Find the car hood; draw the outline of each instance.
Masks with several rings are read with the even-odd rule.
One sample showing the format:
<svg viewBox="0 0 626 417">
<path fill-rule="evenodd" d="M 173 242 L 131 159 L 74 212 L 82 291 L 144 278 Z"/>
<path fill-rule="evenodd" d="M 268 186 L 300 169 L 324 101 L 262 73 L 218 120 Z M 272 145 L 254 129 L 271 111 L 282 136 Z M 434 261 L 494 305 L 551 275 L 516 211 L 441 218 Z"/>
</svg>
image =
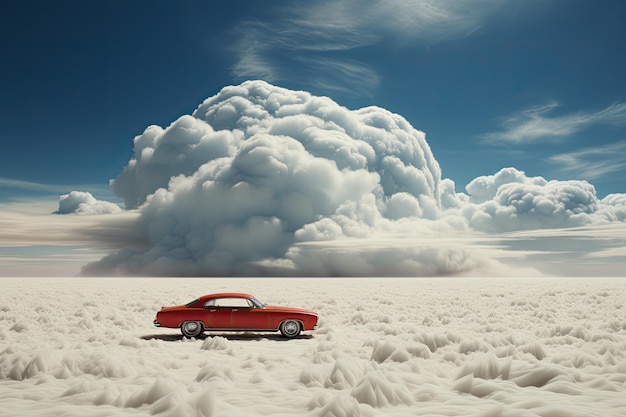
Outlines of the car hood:
<svg viewBox="0 0 626 417">
<path fill-rule="evenodd" d="M 301 314 L 313 315 L 317 316 L 318 314 L 315 312 L 310 310 L 299 308 L 290 307 L 278 306 L 265 306 L 264 309 L 265 310 L 269 312 L 287 312 Z"/>
</svg>

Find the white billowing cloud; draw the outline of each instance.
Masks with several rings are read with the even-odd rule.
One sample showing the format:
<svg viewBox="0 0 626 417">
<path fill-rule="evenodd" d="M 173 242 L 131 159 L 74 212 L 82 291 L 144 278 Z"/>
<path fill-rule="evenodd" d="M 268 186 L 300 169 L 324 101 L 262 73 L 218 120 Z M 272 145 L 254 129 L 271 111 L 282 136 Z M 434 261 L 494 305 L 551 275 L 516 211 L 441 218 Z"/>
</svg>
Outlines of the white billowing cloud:
<svg viewBox="0 0 626 417">
<path fill-rule="evenodd" d="M 589 111 L 550 117 L 551 113 L 559 107 L 558 103 L 553 101 L 546 104 L 532 107 L 523 111 L 518 114 L 507 117 L 504 122 L 504 130 L 484 135 L 484 141 L 492 143 L 510 143 L 519 144 L 530 143 L 545 139 L 558 139 L 573 134 L 597 124 L 626 124 L 626 103 L 615 103 L 597 112 Z"/>
<path fill-rule="evenodd" d="M 622 222 L 626 221 L 626 194 L 618 193 L 608 195 L 600 201 L 598 214 L 601 219 L 607 222 L 616 222 L 614 221 Z"/>
<path fill-rule="evenodd" d="M 207 123 L 188 115 L 180 118 L 166 129 L 156 126 L 149 126 L 142 135 L 138 136 L 134 139 L 134 152 L 135 156 L 124 169 L 117 179 L 111 182 L 111 190 L 124 199 L 125 208 L 134 208 L 146 201 L 147 196 L 162 187 L 166 187 L 171 177 L 180 174 L 191 175 L 205 162 L 213 159 L 231 155 L 234 151 L 240 138 L 232 135 L 237 133 L 224 130 L 216 133 Z"/>
<path fill-rule="evenodd" d="M 374 106 L 352 112 L 325 97 L 315 97 L 306 92 L 281 89 L 259 80 L 225 88 L 219 94 L 207 100 L 190 116 L 182 116 L 166 129 L 152 126 L 134 140 L 134 157 L 116 180 L 111 181 L 112 190 L 123 199 L 127 208 L 134 208 L 144 203 L 147 197 L 158 189 L 167 187 L 172 177 L 182 175 L 190 177 L 195 174 L 196 181 L 212 181 L 232 187 L 243 182 L 260 187 L 285 187 L 298 198 L 297 192 L 301 186 L 319 188 L 326 198 L 340 198 L 333 189 L 356 170 L 361 178 L 380 176 L 381 191 L 385 196 L 405 191 L 417 197 L 421 195 L 433 196 L 439 205 L 441 173 L 422 132 L 415 130 L 404 118 Z M 324 201 L 314 201 L 317 206 Z"/>
<path fill-rule="evenodd" d="M 512 183 L 543 186 L 547 184 L 547 181 L 541 177 L 528 178 L 525 173 L 514 168 L 504 168 L 494 175 L 484 176 L 477 177 L 466 186 L 466 190 L 470 197 L 470 202 L 481 203 L 494 199 L 500 187 L 504 185 Z"/>
<path fill-rule="evenodd" d="M 506 168 L 491 176 L 484 176 L 476 178 L 467 185 L 466 189 L 470 197 L 470 202 L 462 207 L 461 211 L 473 229 L 489 232 L 498 232 L 535 229 L 573 227 L 624 220 L 624 204 L 626 194 L 616 194 L 608 196 L 602 200 L 598 199 L 593 185 L 585 181 L 573 180 L 566 181 L 546 180 L 541 177 L 527 177 L 524 172 L 511 168 Z"/>
<path fill-rule="evenodd" d="M 482 241 L 486 234 L 524 230 L 596 225 L 626 220 L 626 196 L 618 193 L 599 200 L 592 185 L 584 181 L 549 181 L 541 177 L 530 177 L 515 168 L 505 168 L 493 175 L 476 178 L 466 188 L 468 194 L 456 193 L 453 181 L 441 178 L 440 168 L 423 135 L 400 116 L 374 106 L 350 111 L 327 98 L 276 87 L 261 81 L 250 81 L 226 88 L 200 105 L 192 115 L 183 116 L 166 128 L 152 126 L 134 140 L 134 157 L 110 186 L 137 215 L 125 225 L 133 230 L 133 247 L 126 247 L 109 235 L 94 236 L 121 250 L 83 268 L 84 274 L 201 275 L 386 275 L 409 276 L 470 274 L 491 270 L 511 272 L 496 259 L 522 256 L 521 252 L 506 255 Z"/>
<path fill-rule="evenodd" d="M 90 192 L 72 191 L 68 194 L 62 195 L 59 200 L 59 207 L 55 214 L 73 214 L 86 215 L 105 214 L 118 213 L 123 210 L 116 204 L 106 201 L 97 200 Z"/>
<path fill-rule="evenodd" d="M 404 119 L 383 109 L 372 107 L 351 111 L 324 97 L 315 97 L 305 92 L 282 89 L 259 80 L 225 89 L 199 106 L 192 116 L 183 116 L 166 129 L 152 126 L 134 140 L 135 156 L 111 186 L 130 209 L 140 206 L 142 222 L 152 246 L 146 251 L 122 251 L 85 269 L 94 272 L 119 268 L 120 273 L 136 273 L 150 269 L 152 273 L 215 275 L 260 273 L 263 261 L 274 260 L 280 265 L 293 243 L 367 236 L 383 227 L 391 229 L 389 218 L 423 217 L 435 220 L 440 215 L 442 204 L 441 172 L 422 132 L 415 129 Z"/>
</svg>

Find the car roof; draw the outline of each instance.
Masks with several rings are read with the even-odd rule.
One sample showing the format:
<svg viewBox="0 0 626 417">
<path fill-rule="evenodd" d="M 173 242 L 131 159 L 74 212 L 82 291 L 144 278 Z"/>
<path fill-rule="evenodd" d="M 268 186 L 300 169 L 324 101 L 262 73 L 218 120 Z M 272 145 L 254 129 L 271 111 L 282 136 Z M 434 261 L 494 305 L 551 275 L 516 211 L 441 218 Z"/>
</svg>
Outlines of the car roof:
<svg viewBox="0 0 626 417">
<path fill-rule="evenodd" d="M 230 292 L 227 292 L 223 293 L 217 293 L 204 295 L 199 298 L 205 300 L 207 299 L 222 298 L 241 298 L 250 299 L 255 298 L 251 295 L 246 293 Z"/>
</svg>

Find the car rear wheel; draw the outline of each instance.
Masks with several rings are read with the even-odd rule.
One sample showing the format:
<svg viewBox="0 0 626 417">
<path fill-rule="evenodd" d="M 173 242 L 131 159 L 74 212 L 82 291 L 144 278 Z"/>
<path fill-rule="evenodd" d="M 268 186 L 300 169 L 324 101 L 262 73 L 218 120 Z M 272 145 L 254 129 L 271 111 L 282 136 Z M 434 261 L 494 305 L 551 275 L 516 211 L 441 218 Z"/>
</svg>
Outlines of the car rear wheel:
<svg viewBox="0 0 626 417">
<path fill-rule="evenodd" d="M 190 338 L 196 337 L 203 333 L 204 329 L 203 324 L 198 321 L 186 321 L 181 324 L 180 328 L 182 333 L 185 337 Z"/>
<path fill-rule="evenodd" d="M 283 336 L 288 338 L 292 338 L 300 334 L 301 330 L 300 323 L 294 320 L 287 320 L 282 323 L 280 327 L 280 331 Z"/>
</svg>

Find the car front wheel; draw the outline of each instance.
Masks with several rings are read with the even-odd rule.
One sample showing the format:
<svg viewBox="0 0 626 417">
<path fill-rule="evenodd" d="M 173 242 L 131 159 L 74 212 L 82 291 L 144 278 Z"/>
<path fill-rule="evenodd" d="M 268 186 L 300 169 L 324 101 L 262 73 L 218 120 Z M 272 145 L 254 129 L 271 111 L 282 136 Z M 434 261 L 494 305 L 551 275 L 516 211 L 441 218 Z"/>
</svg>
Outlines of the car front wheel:
<svg viewBox="0 0 626 417">
<path fill-rule="evenodd" d="M 181 324 L 180 328 L 183 335 L 188 338 L 194 338 L 198 336 L 203 333 L 204 329 L 202 323 L 197 321 L 186 321 Z"/>
<path fill-rule="evenodd" d="M 283 336 L 288 338 L 292 338 L 296 336 L 300 333 L 301 330 L 300 323 L 294 320 L 286 320 L 286 321 L 282 323 L 280 327 L 280 331 Z"/>
</svg>

